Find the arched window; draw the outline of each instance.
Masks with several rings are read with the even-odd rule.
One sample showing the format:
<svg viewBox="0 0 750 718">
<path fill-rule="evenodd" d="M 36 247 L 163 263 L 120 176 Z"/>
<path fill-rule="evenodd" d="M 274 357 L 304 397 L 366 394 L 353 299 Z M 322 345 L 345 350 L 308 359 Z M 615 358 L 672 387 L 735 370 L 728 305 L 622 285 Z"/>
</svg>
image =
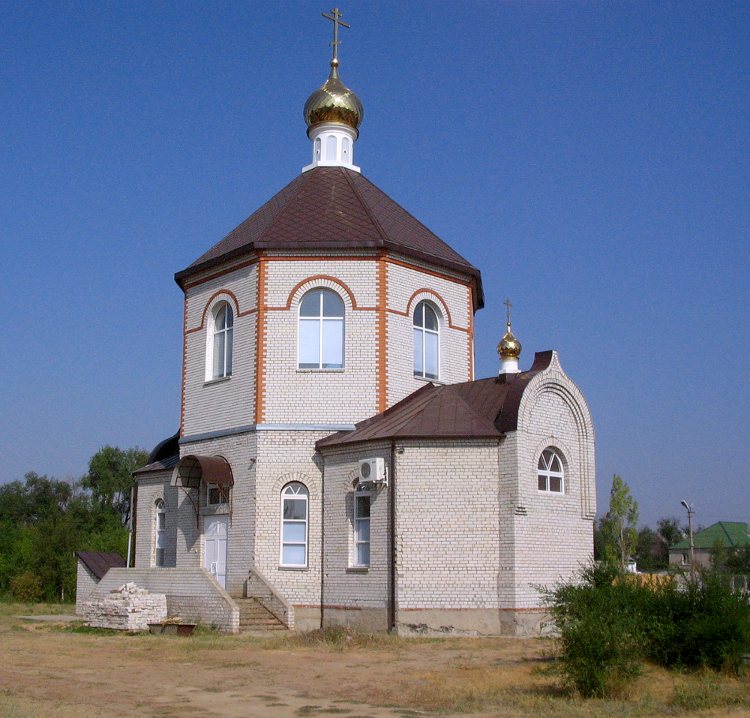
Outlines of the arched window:
<svg viewBox="0 0 750 718">
<path fill-rule="evenodd" d="M 231 306 L 226 302 L 221 302 L 213 309 L 211 322 L 208 328 L 207 364 L 206 381 L 232 376 L 233 330 L 233 312 Z"/>
<path fill-rule="evenodd" d="M 427 301 L 420 301 L 415 310 L 413 320 L 414 346 L 414 376 L 429 379 L 439 379 L 439 323 L 437 311 Z"/>
<path fill-rule="evenodd" d="M 307 567 L 308 519 L 308 490 L 302 483 L 294 482 L 285 486 L 281 494 L 281 543 L 280 562 L 282 566 L 297 567 Z"/>
<path fill-rule="evenodd" d="M 354 532 L 355 566 L 370 566 L 370 517 L 371 497 L 370 493 L 364 492 L 357 492 L 354 496 Z"/>
<path fill-rule="evenodd" d="M 163 499 L 158 499 L 155 503 L 155 566 L 159 567 L 163 567 L 165 563 L 166 531 L 166 513 Z"/>
<path fill-rule="evenodd" d="M 315 289 L 306 293 L 302 299 L 299 310 L 298 355 L 298 367 L 304 369 L 334 369 L 343 367 L 344 355 L 344 303 L 337 293 L 326 289 Z"/>
<path fill-rule="evenodd" d="M 564 493 L 564 476 L 563 463 L 560 455 L 555 449 L 548 447 L 542 453 L 539 459 L 538 466 L 538 487 L 539 491 L 558 493 Z"/>
</svg>

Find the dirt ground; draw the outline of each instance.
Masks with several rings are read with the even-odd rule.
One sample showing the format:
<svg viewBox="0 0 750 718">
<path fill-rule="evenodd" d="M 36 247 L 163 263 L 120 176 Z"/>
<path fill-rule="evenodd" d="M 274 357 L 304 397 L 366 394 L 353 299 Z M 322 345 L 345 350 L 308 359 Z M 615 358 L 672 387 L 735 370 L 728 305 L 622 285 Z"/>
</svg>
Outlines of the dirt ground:
<svg viewBox="0 0 750 718">
<path fill-rule="evenodd" d="M 727 690 L 723 684 L 686 687 L 688 699 L 675 703 L 675 684 L 659 677 L 646 696 L 619 702 L 582 702 L 563 693 L 549 669 L 552 646 L 550 640 L 490 639 L 399 639 L 395 637 L 350 637 L 334 643 L 291 635 L 270 637 L 228 636 L 205 633 L 188 638 L 83 632 L 63 623 L 30 621 L 9 615 L 0 615 L 0 715 L 12 718 L 112 716 L 212 716 L 254 718 L 339 715 L 348 718 L 403 718 L 436 713 L 476 718 L 503 716 L 695 715 L 748 716 L 750 708 L 741 698 L 748 695 L 746 682 L 735 680 L 731 687 L 741 697 L 719 711 L 710 696 Z"/>
</svg>

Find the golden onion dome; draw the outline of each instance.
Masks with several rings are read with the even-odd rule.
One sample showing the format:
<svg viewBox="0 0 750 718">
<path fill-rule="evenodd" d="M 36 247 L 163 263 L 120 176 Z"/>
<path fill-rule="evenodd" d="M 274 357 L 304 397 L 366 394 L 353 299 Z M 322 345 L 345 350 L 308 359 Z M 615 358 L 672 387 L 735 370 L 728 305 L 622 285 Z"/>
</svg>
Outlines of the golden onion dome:
<svg viewBox="0 0 750 718">
<path fill-rule="evenodd" d="M 313 92 L 307 100 L 304 107 L 304 117 L 308 127 L 308 135 L 311 128 L 321 123 L 336 123 L 348 125 L 356 131 L 358 137 L 358 129 L 364 117 L 363 105 L 357 95 L 342 83 L 338 74 L 338 60 L 334 59 L 331 62 L 331 71 L 327 80 L 321 87 Z"/>
<path fill-rule="evenodd" d="M 510 330 L 510 325 L 507 325 L 507 330 L 505 334 L 502 338 L 497 347 L 498 354 L 502 360 L 507 359 L 518 358 L 522 350 L 522 345 Z"/>
</svg>

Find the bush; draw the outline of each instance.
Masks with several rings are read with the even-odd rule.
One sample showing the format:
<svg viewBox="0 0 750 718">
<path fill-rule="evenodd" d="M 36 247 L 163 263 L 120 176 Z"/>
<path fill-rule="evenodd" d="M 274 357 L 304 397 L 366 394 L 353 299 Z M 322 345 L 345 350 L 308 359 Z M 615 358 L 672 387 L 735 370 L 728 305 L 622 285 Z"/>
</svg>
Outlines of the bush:
<svg viewBox="0 0 750 718">
<path fill-rule="evenodd" d="M 617 694 L 641 671 L 643 631 L 636 609 L 637 602 L 633 600 L 633 587 L 626 583 L 613 581 L 616 573 L 608 568 L 595 566 L 585 570 L 580 584 L 564 584 L 547 593 L 550 607 L 560 633 L 561 657 L 560 668 L 564 683 L 587 697 L 605 697 Z"/>
<path fill-rule="evenodd" d="M 742 596 L 732 591 L 728 581 L 716 574 L 705 574 L 696 582 L 675 581 L 643 583 L 633 576 L 617 576 L 616 570 L 595 565 L 584 570 L 578 583 L 564 584 L 544 592 L 560 633 L 560 669 L 565 683 L 587 697 L 605 697 L 617 694 L 639 673 L 643 659 L 668 667 L 726 669 L 737 672 L 750 645 L 750 606 Z"/>
<path fill-rule="evenodd" d="M 651 659 L 667 667 L 697 668 L 705 666 L 715 670 L 730 670 L 738 673 L 745 652 L 750 648 L 750 606 L 742 596 L 732 590 L 729 581 L 718 573 L 704 573 L 697 582 L 689 582 L 682 588 L 673 585 L 660 592 L 658 603 L 660 619 L 655 626 L 649 641 Z"/>
<path fill-rule="evenodd" d="M 42 597 L 42 581 L 38 576 L 31 572 L 24 572 L 11 579 L 11 591 L 15 599 L 22 602 L 29 603 L 39 602 Z"/>
</svg>

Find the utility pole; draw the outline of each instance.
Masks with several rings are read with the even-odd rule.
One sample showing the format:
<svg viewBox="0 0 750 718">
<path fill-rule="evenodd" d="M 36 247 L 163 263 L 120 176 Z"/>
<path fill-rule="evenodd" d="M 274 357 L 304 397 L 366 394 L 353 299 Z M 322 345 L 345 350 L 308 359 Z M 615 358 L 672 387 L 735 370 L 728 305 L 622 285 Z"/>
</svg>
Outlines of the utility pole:
<svg viewBox="0 0 750 718">
<path fill-rule="evenodd" d="M 694 539 L 692 517 L 695 512 L 693 506 L 683 499 L 681 502 L 682 506 L 686 509 L 688 516 L 689 545 L 690 567 L 691 580 L 695 583 L 695 567 L 694 544 Z"/>
</svg>

